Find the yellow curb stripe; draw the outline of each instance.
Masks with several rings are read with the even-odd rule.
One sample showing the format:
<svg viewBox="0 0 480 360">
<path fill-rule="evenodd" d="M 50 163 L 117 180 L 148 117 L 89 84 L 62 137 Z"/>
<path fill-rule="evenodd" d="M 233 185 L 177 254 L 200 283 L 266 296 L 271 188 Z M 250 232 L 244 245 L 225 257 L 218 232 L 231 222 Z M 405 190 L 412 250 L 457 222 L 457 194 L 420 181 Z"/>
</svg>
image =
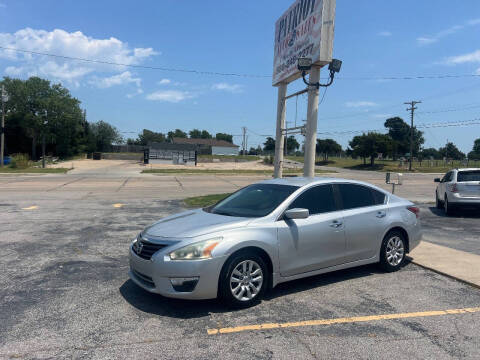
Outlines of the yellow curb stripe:
<svg viewBox="0 0 480 360">
<path fill-rule="evenodd" d="M 33 206 L 22 208 L 22 210 L 33 210 L 38 209 L 38 206 L 34 206 L 36 205 Z"/>
<path fill-rule="evenodd" d="M 382 320 L 403 319 L 417 317 L 428 317 L 446 315 L 472 313 L 480 312 L 480 307 L 474 307 L 472 308 L 454 309 L 418 312 L 376 315 L 368 316 L 350 317 L 330 319 L 312 320 L 296 322 L 278 323 L 269 323 L 214 329 L 207 329 L 207 334 L 211 335 L 233 333 L 245 331 L 265 330 L 272 329 L 297 327 L 326 325 L 350 323 L 375 321 Z"/>
<path fill-rule="evenodd" d="M 120 208 L 124 206 L 125 205 L 121 203 L 118 203 L 111 205 L 115 208 Z"/>
</svg>

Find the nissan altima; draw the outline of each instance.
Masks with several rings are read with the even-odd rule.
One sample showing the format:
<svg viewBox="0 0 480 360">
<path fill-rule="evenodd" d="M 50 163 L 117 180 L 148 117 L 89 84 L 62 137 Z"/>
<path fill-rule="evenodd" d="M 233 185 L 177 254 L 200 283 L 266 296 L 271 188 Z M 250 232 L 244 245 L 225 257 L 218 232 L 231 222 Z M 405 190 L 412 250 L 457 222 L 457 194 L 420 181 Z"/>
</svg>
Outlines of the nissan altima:
<svg viewBox="0 0 480 360">
<path fill-rule="evenodd" d="M 139 286 L 147 291 L 168 297 L 190 299 L 206 299 L 219 297 L 229 304 L 240 306 L 248 306 L 258 301 L 267 290 L 283 282 L 342 269 L 373 263 L 377 263 L 387 272 L 395 271 L 402 267 L 406 254 L 419 244 L 421 237 L 421 228 L 419 220 L 419 208 L 412 203 L 370 184 L 351 180 L 331 178 L 288 178 L 262 181 L 243 188 L 213 206 L 184 212 L 164 218 L 143 230 L 131 244 L 129 254 L 130 269 L 129 276 Z"/>
</svg>

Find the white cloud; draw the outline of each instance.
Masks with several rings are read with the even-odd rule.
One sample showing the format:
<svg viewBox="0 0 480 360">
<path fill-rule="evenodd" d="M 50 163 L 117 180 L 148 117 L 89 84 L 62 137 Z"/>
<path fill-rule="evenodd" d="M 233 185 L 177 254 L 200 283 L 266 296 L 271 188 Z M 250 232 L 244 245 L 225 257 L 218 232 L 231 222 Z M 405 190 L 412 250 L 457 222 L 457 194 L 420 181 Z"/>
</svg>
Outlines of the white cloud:
<svg viewBox="0 0 480 360">
<path fill-rule="evenodd" d="M 136 84 L 137 88 L 141 86 L 141 79 L 132 76 L 132 74 L 128 71 L 109 77 L 103 78 L 99 78 L 90 82 L 101 88 L 109 88 L 113 86 L 119 85 L 123 85 L 132 83 Z"/>
<path fill-rule="evenodd" d="M 382 31 L 380 32 L 376 35 L 384 37 L 388 37 L 392 36 L 392 33 L 389 31 Z"/>
<path fill-rule="evenodd" d="M 177 103 L 187 99 L 190 99 L 195 97 L 196 96 L 187 91 L 167 90 L 159 90 L 147 95 L 146 98 L 147 100 L 158 101 L 162 101 L 166 102 Z"/>
<path fill-rule="evenodd" d="M 171 83 L 171 80 L 169 79 L 163 79 L 159 81 L 158 84 L 161 85 L 167 85 Z"/>
<path fill-rule="evenodd" d="M 225 91 L 233 93 L 239 93 L 243 92 L 243 86 L 238 84 L 219 83 L 215 83 L 217 84 L 212 85 L 212 89 L 215 90 Z"/>
<path fill-rule="evenodd" d="M 127 94 L 126 97 L 129 98 L 129 99 L 141 94 L 143 94 L 143 89 L 139 88 L 137 88 L 136 92 Z"/>
<path fill-rule="evenodd" d="M 0 33 L 0 46 L 5 47 L 70 57 L 82 58 L 129 65 L 139 64 L 157 54 L 152 48 L 132 48 L 126 43 L 114 37 L 99 39 L 88 36 L 79 31 L 73 32 L 57 29 L 50 31 L 25 28 L 13 33 Z M 10 67 L 9 72 L 19 74 L 29 75 L 33 74 L 57 81 L 78 84 L 87 75 L 94 73 L 120 73 L 125 72 L 125 67 L 71 60 L 2 49 L 0 53 L 0 58 L 15 61 L 17 64 L 15 68 Z"/>
<path fill-rule="evenodd" d="M 372 117 L 380 119 L 387 119 L 393 116 L 392 114 L 373 114 Z"/>
<path fill-rule="evenodd" d="M 468 21 L 467 24 L 471 26 L 477 25 L 480 24 L 480 18 L 476 18 L 478 19 L 473 19 Z"/>
<path fill-rule="evenodd" d="M 480 24 L 480 18 L 478 19 L 473 19 L 468 21 L 461 25 L 455 25 L 446 29 L 442 30 L 435 34 L 427 36 L 421 36 L 416 39 L 418 45 L 423 46 L 429 45 L 437 42 L 443 38 L 450 35 L 454 34 L 466 28 Z"/>
<path fill-rule="evenodd" d="M 366 107 L 370 107 L 377 106 L 377 104 L 373 102 L 367 101 L 351 101 L 345 103 L 346 106 L 351 108 Z"/>
<path fill-rule="evenodd" d="M 467 63 L 474 63 L 479 62 L 480 64 L 480 49 L 471 53 L 455 56 L 450 57 L 445 60 L 445 63 L 449 65 L 453 65 Z"/>
</svg>

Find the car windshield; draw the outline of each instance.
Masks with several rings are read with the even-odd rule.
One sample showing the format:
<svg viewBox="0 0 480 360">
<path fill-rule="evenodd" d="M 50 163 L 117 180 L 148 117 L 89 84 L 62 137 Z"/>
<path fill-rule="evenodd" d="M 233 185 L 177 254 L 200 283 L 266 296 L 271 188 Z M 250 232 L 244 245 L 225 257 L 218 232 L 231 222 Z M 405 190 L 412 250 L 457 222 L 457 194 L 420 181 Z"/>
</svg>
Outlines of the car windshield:
<svg viewBox="0 0 480 360">
<path fill-rule="evenodd" d="M 458 172 L 457 177 L 457 182 L 463 182 L 476 181 L 480 181 L 480 170 L 476 170 L 474 171 L 464 171 Z"/>
<path fill-rule="evenodd" d="M 212 207 L 204 210 L 212 213 L 222 215 L 240 217 L 262 217 L 267 215 L 275 209 L 291 194 L 299 188 L 295 186 L 272 184 L 254 184 L 246 187 L 236 192 Z"/>
</svg>

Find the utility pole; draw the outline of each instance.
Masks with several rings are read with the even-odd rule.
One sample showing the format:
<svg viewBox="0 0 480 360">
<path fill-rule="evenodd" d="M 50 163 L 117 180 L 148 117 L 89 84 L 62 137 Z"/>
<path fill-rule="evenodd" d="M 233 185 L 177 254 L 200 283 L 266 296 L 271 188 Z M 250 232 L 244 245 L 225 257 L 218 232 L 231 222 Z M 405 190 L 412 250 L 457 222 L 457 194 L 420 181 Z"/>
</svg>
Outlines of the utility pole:
<svg viewBox="0 0 480 360">
<path fill-rule="evenodd" d="M 277 114 L 275 149 L 274 176 L 274 178 L 282 178 L 283 172 L 283 158 L 284 138 L 281 130 L 285 127 L 286 107 L 286 99 L 287 83 L 281 83 L 278 87 Z"/>
<path fill-rule="evenodd" d="M 414 106 L 422 102 L 420 101 L 413 101 L 409 102 L 405 102 L 404 104 L 412 106 L 406 110 L 411 112 L 411 122 L 410 141 L 410 146 L 409 167 L 409 171 L 412 171 L 413 148 L 414 127 L 414 111 L 418 108 Z"/>
<path fill-rule="evenodd" d="M 242 139 L 243 137 L 242 144 L 242 155 L 245 155 L 246 141 L 246 127 L 242 127 Z"/>
<path fill-rule="evenodd" d="M 42 149 L 42 168 L 45 168 L 45 159 L 46 141 L 45 137 L 46 135 L 46 127 L 48 123 L 48 113 L 46 109 L 45 111 L 45 118 L 43 124 Z"/>
<path fill-rule="evenodd" d="M 0 167 L 4 168 L 4 154 L 5 140 L 4 136 L 5 130 L 5 104 L 8 100 L 8 95 L 5 90 L 4 85 L 2 85 L 1 90 L 1 94 L 0 94 L 2 106 L 2 114 L 0 131 L 1 135 L 0 154 Z"/>
<path fill-rule="evenodd" d="M 308 100 L 307 117 L 305 141 L 304 168 L 304 177 L 314 177 L 315 171 L 315 164 L 317 129 L 319 98 L 319 89 L 315 86 L 308 86 Z M 311 68 L 309 83 L 318 83 L 320 80 L 320 68 L 316 66 Z"/>
</svg>

